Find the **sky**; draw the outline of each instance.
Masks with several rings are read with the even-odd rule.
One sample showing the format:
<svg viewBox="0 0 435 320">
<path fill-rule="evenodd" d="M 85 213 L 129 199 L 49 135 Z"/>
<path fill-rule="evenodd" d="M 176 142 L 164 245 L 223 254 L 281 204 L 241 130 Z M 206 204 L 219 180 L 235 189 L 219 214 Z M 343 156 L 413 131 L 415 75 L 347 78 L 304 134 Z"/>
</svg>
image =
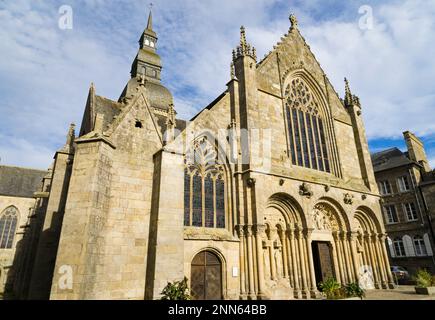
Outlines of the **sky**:
<svg viewBox="0 0 435 320">
<path fill-rule="evenodd" d="M 435 165 L 435 0 L 337 1 L 333 0 L 153 0 L 154 29 L 158 35 L 158 50 L 163 62 L 163 83 L 172 91 L 178 116 L 188 120 L 224 91 L 230 76 L 231 51 L 238 45 L 240 25 L 245 25 L 248 41 L 256 47 L 259 59 L 268 53 L 290 27 L 289 14 L 293 13 L 298 17 L 299 29 L 338 93 L 344 95 L 344 76 L 349 79 L 353 93 L 360 97 L 371 151 L 375 152 L 392 147 L 406 148 L 402 133 L 407 130 L 414 132 L 424 141 L 431 166 Z M 150 2 L 139 0 L 48 0 L 0 0 L 0 164 L 46 169 L 53 160 L 54 152 L 64 144 L 69 124 L 73 122 L 80 127 L 90 84 L 94 81 L 98 95 L 117 100 L 128 80 L 131 64 L 138 50 L 138 40 L 146 25 Z"/>
</svg>

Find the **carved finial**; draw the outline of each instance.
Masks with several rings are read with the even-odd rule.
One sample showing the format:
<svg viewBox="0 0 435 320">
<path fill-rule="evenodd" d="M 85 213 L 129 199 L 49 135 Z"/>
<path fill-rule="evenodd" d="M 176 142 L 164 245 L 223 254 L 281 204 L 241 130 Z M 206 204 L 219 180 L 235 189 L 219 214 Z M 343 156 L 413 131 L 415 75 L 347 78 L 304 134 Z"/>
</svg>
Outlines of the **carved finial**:
<svg viewBox="0 0 435 320">
<path fill-rule="evenodd" d="M 240 31 L 240 45 L 242 48 L 246 47 L 247 42 L 246 40 L 246 36 L 245 27 L 243 26 L 241 26 Z"/>
<path fill-rule="evenodd" d="M 293 14 L 292 13 L 289 17 L 289 18 L 291 25 L 291 29 L 297 29 L 298 25 L 298 21 L 295 15 Z"/>
<path fill-rule="evenodd" d="M 252 45 L 247 42 L 246 38 L 246 34 L 245 27 L 241 25 L 240 32 L 240 44 L 236 49 L 236 51 L 233 51 L 233 60 L 235 60 L 239 57 L 244 56 L 249 56 L 253 58 L 255 60 L 257 59 L 256 54 L 256 50 Z"/>
<path fill-rule="evenodd" d="M 344 79 L 345 83 L 345 94 L 344 105 L 348 107 L 352 105 L 361 106 L 360 103 L 359 97 L 356 97 L 358 96 L 352 94 L 350 87 L 349 82 L 347 78 Z M 361 114 L 360 112 L 359 115 Z"/>
<path fill-rule="evenodd" d="M 231 74 L 231 80 L 234 80 L 235 78 L 235 69 L 234 62 L 232 62 L 230 67 L 231 71 L 230 70 Z"/>
<path fill-rule="evenodd" d="M 73 145 L 75 138 L 75 124 L 73 123 L 71 123 L 69 129 L 67 136 L 67 140 L 66 143 L 68 146 L 73 146 Z"/>
<path fill-rule="evenodd" d="M 176 120 L 175 122 L 175 117 L 176 113 L 175 112 L 174 105 L 171 103 L 169 106 L 167 116 L 167 125 L 173 125 L 175 128 Z"/>
</svg>

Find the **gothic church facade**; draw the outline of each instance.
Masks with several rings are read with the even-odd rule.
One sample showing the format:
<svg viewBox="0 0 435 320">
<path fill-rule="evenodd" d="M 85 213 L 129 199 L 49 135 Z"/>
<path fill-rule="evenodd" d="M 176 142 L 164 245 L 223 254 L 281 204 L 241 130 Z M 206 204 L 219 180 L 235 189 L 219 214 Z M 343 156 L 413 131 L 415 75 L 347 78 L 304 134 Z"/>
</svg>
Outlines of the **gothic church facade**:
<svg viewBox="0 0 435 320">
<path fill-rule="evenodd" d="M 72 125 L 65 146 L 57 152 L 48 178 L 44 179 L 44 192 L 39 193 L 35 226 L 31 227 L 25 244 L 28 248 L 16 265 L 20 278 L 13 285 L 17 297 L 28 299 L 158 299 L 167 282 L 188 278 L 191 294 L 196 299 L 306 299 L 319 297 L 318 283 L 332 276 L 343 284 L 359 281 L 370 272 L 374 288 L 388 288 L 393 284 L 385 243 L 385 230 L 382 220 L 379 194 L 373 171 L 358 97 L 352 94 L 347 81 L 345 99 L 340 99 L 299 31 L 296 17 L 290 16 L 290 30 L 263 60 L 257 61 L 255 48 L 247 41 L 245 29 L 241 28 L 240 43 L 233 53 L 230 79 L 224 92 L 189 122 L 178 119 L 171 93 L 161 82 L 162 63 L 156 49 L 157 39 L 150 14 L 147 27 L 139 40 L 140 48 L 131 68 L 131 78 L 117 102 L 96 95 L 95 86 L 91 86 L 82 124 L 77 138 Z"/>
</svg>

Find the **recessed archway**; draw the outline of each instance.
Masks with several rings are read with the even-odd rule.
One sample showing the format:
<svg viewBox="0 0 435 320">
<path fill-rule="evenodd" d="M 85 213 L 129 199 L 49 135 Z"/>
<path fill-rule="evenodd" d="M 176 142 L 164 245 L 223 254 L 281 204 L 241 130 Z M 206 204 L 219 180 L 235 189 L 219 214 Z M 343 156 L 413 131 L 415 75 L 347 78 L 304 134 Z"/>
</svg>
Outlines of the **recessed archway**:
<svg viewBox="0 0 435 320">
<path fill-rule="evenodd" d="M 222 262 L 217 254 L 209 250 L 204 250 L 196 254 L 191 263 L 191 294 L 194 300 L 219 300 L 223 298 Z"/>
</svg>

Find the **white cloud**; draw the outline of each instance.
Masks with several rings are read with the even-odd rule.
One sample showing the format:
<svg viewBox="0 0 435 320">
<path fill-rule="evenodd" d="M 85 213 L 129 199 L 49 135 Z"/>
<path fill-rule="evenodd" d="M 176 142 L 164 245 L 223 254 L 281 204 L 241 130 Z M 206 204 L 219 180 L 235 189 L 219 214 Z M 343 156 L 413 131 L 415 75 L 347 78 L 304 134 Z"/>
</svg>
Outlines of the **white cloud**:
<svg viewBox="0 0 435 320">
<path fill-rule="evenodd" d="M 246 25 L 248 40 L 257 47 L 259 57 L 270 50 L 289 27 L 288 14 L 296 11 L 300 21 L 300 29 L 338 92 L 343 92 L 343 77 L 348 76 L 355 94 L 361 97 L 369 137 L 400 137 L 403 130 L 413 130 L 420 136 L 435 134 L 435 93 L 432 85 L 435 81 L 435 46 L 433 42 L 435 2 L 422 0 L 392 1 L 383 4 L 373 1 L 375 29 L 363 31 L 358 28 L 358 6 L 356 2 L 328 1 L 306 1 L 262 0 L 182 1 L 158 0 L 155 5 L 154 22 L 159 38 L 159 52 L 162 56 L 164 67 L 163 80 L 173 91 L 178 114 L 187 119 L 203 108 L 224 90 L 230 71 L 231 52 L 238 42 L 240 24 Z M 125 0 L 121 3 L 103 0 L 77 1 L 74 5 L 74 30 L 59 31 L 57 25 L 59 1 L 51 2 L 19 0 L 6 2 L 0 10 L 0 132 L 0 157 L 28 166 L 47 167 L 54 151 L 62 145 L 69 122 L 80 123 L 90 82 L 96 82 L 97 94 L 117 99 L 129 77 L 130 66 L 137 48 L 137 40 L 146 23 L 147 11 L 144 3 L 132 0 Z M 44 161 L 43 153 L 49 154 Z"/>
</svg>

